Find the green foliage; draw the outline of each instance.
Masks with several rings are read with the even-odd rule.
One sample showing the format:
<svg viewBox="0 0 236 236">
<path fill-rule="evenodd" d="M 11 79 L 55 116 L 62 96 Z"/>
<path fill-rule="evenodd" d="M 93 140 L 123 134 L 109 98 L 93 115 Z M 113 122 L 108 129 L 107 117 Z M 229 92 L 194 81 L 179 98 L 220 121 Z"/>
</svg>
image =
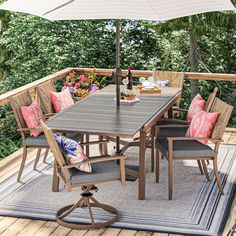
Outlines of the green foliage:
<svg viewBox="0 0 236 236">
<path fill-rule="evenodd" d="M 0 155 L 0 159 L 1 159 L 7 156 L 18 149 L 21 145 L 21 136 L 18 131 L 16 133 L 17 128 L 16 121 L 15 121 L 13 113 L 9 105 L 4 105 L 6 106 L 0 106 Z"/>
</svg>

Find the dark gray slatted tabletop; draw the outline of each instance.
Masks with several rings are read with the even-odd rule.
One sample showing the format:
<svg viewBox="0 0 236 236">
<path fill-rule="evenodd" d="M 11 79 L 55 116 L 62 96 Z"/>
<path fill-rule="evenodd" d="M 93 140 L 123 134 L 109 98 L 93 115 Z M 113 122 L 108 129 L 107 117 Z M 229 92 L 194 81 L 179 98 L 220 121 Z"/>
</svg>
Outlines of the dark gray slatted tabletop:
<svg viewBox="0 0 236 236">
<path fill-rule="evenodd" d="M 108 88 L 83 100 L 64 111 L 51 118 L 47 123 L 48 126 L 54 130 L 71 132 L 75 131 L 81 133 L 98 134 L 131 137 L 141 129 L 154 116 L 163 111 L 166 105 L 174 99 L 180 90 L 178 89 L 171 89 L 171 92 L 161 95 L 138 95 L 138 97 L 141 101 L 136 103 L 128 104 L 121 104 L 120 109 L 117 109 L 115 99 L 114 101 L 115 91 L 110 89 L 114 86 L 109 86 Z"/>
</svg>

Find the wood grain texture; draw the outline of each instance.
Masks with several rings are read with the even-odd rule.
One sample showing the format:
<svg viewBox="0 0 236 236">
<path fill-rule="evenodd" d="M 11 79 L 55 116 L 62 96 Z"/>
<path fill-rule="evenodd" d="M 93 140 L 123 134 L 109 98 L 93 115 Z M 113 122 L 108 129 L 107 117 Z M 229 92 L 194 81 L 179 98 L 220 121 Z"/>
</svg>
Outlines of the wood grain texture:
<svg viewBox="0 0 236 236">
<path fill-rule="evenodd" d="M 1 220 L 0 223 L 0 234 L 1 236 L 3 232 L 4 234 L 4 231 L 17 221 L 17 218 L 7 217 L 3 217 L 5 218 Z"/>
<path fill-rule="evenodd" d="M 27 225 L 31 223 L 32 220 L 26 219 L 17 219 L 14 223 L 9 226 L 1 235 L 1 236 L 5 236 L 16 235 L 22 231 Z"/>
<path fill-rule="evenodd" d="M 47 223 L 44 221 L 33 221 L 35 220 L 31 221 L 21 232 L 19 232 L 18 236 L 31 236 L 35 234 L 37 232 L 38 232 L 41 227 L 45 224 Z"/>
<path fill-rule="evenodd" d="M 59 227 L 58 223 L 54 222 L 45 222 L 47 223 L 43 225 L 34 235 L 35 236 L 48 236 L 52 234 L 50 233 L 52 233 Z"/>
</svg>

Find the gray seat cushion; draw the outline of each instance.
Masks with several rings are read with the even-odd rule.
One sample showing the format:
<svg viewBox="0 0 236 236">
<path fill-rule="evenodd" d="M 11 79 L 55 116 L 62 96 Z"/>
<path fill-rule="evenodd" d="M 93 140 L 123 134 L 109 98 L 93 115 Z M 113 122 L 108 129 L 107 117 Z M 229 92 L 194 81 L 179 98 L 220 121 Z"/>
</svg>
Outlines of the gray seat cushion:
<svg viewBox="0 0 236 236">
<path fill-rule="evenodd" d="M 173 156 L 174 158 L 183 157 L 189 158 L 200 157 L 214 157 L 214 150 L 208 146 L 201 143 L 197 141 L 193 140 L 185 140 L 183 141 L 173 141 Z M 168 143 L 167 139 L 156 139 L 156 146 L 167 158 L 168 156 Z"/>
<path fill-rule="evenodd" d="M 24 143 L 26 146 L 31 147 L 49 147 L 48 143 L 44 134 L 41 134 L 37 137 L 35 137 L 31 136 L 27 137 Z"/>
<path fill-rule="evenodd" d="M 160 128 L 159 131 L 159 136 L 162 137 L 184 137 L 187 131 L 188 127 L 174 127 L 170 128 Z"/>
<path fill-rule="evenodd" d="M 75 168 L 69 170 L 71 175 L 71 180 L 73 184 L 83 184 L 91 182 L 105 182 L 113 180 L 117 180 L 120 179 L 120 166 L 114 161 L 105 161 L 107 162 L 93 163 L 92 166 L 92 173 L 89 173 L 83 172 Z"/>
<path fill-rule="evenodd" d="M 26 146 L 31 147 L 49 147 L 48 143 L 44 134 L 43 133 L 41 134 L 37 137 L 30 136 L 26 138 L 25 142 L 24 142 Z M 81 141 L 82 137 L 82 135 L 77 133 L 67 133 L 66 135 L 68 138 L 73 139 L 78 142 Z"/>
<path fill-rule="evenodd" d="M 176 125 L 174 124 L 179 125 L 186 125 L 189 123 L 185 120 L 177 119 L 162 119 L 158 121 L 157 120 L 156 125 Z"/>
</svg>

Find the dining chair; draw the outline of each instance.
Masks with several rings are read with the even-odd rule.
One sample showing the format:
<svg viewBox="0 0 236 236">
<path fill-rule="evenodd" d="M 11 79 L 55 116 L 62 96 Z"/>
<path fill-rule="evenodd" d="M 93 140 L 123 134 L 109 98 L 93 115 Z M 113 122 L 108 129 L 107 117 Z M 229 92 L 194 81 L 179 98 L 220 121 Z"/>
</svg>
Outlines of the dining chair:
<svg viewBox="0 0 236 236">
<path fill-rule="evenodd" d="M 46 149 L 43 161 L 45 162 L 48 154 L 49 148 L 49 146 L 45 137 L 43 133 L 41 134 L 37 137 L 29 136 L 30 130 L 27 126 L 25 122 L 21 111 L 21 107 L 24 106 L 29 106 L 33 102 L 29 92 L 30 91 L 26 90 L 11 97 L 10 98 L 10 102 L 18 127 L 17 132 L 18 130 L 21 134 L 23 142 L 23 151 L 21 163 L 20 168 L 17 179 L 18 182 L 20 182 L 23 171 L 27 157 L 27 154 L 28 148 L 36 148 L 37 150 L 36 158 L 35 159 L 33 168 L 35 171 L 41 154 L 41 149 Z"/>
<path fill-rule="evenodd" d="M 159 165 L 160 153 L 167 159 L 168 163 L 168 192 L 169 200 L 173 199 L 172 198 L 173 186 L 173 161 L 178 160 L 197 160 L 202 161 L 203 169 L 208 181 L 210 181 L 210 179 L 205 162 L 206 160 L 213 161 L 214 172 L 219 189 L 221 194 L 223 194 L 223 188 L 220 181 L 220 177 L 218 172 L 217 161 L 218 153 L 223 134 L 230 118 L 233 108 L 232 106 L 224 102 L 218 98 L 216 98 L 209 112 L 220 112 L 217 120 L 212 131 L 210 138 L 197 138 L 174 136 L 172 137 L 170 136 L 162 139 L 158 138 L 156 140 L 156 182 L 159 183 Z M 210 141 L 214 144 L 214 148 L 212 148 L 199 142 L 197 142 L 201 140 L 206 140 Z"/>
<path fill-rule="evenodd" d="M 51 91 L 56 91 L 52 81 L 48 81 L 41 84 L 36 87 L 36 91 L 40 101 L 40 103 L 43 108 L 44 112 L 44 116 L 47 118 L 49 118 L 56 114 L 53 105 L 51 101 L 50 94 Z M 73 133 L 68 133 L 64 135 L 71 137 L 69 138 L 71 138 L 81 142 L 87 141 L 88 142 L 90 138 L 87 134 L 85 135 Z M 107 143 L 102 143 L 100 144 L 99 145 L 99 149 L 101 153 L 103 153 L 107 154 Z M 86 146 L 86 155 L 90 156 L 89 155 L 90 149 L 89 151 L 89 146 Z M 101 137 L 103 136 L 99 137 L 99 140 L 106 140 L 106 137 Z"/>
<path fill-rule="evenodd" d="M 91 158 L 87 161 L 73 164 L 68 164 L 64 158 L 58 145 L 54 137 L 53 131 L 41 120 L 41 125 L 44 131 L 45 135 L 47 139 L 54 157 L 54 170 L 52 184 L 52 189 L 55 193 L 59 191 L 59 181 L 61 180 L 63 184 L 69 192 L 73 189 L 78 187 L 82 187 L 81 197 L 77 203 L 65 206 L 60 209 L 56 212 L 56 221 L 61 225 L 69 228 L 76 229 L 96 229 L 108 226 L 116 221 L 118 216 L 118 211 L 111 206 L 98 202 L 93 196 L 92 191 L 98 191 L 98 188 L 94 185 L 114 181 L 120 181 L 122 185 L 125 185 L 125 177 L 124 156 L 120 155 L 111 157 L 112 156 L 103 156 Z M 87 208 L 89 213 L 90 221 L 88 224 L 70 222 L 63 219 L 69 215 L 78 208 Z M 94 215 L 92 211 L 94 207 L 103 209 L 105 211 L 112 214 L 114 216 L 112 218 L 104 222 L 95 222 Z M 89 162 L 92 166 L 92 173 L 88 173 L 80 171 L 74 167 L 81 165 L 88 164 Z M 116 163 L 119 162 L 119 165 Z"/>
<path fill-rule="evenodd" d="M 185 75 L 185 73 L 183 72 L 178 72 L 166 71 L 154 70 L 153 72 L 153 76 L 154 80 L 168 80 L 169 82 L 168 87 L 183 88 L 184 81 Z M 179 108 L 181 101 L 181 97 L 182 93 L 181 92 L 178 98 L 174 107 L 175 108 Z"/>
<path fill-rule="evenodd" d="M 179 129 L 176 133 L 178 135 L 180 135 L 185 134 L 187 130 L 189 125 L 189 121 L 185 120 L 177 119 L 172 119 L 164 118 L 162 119 L 156 123 L 156 136 L 165 137 L 167 137 L 170 132 L 172 136 L 174 134 L 173 131 L 174 128 L 180 129 L 181 125 L 182 127 L 182 134 L 181 134 Z M 218 89 L 216 86 L 213 91 L 208 97 L 208 98 L 204 107 L 204 111 L 209 112 L 214 102 Z M 179 109 L 179 111 L 188 112 L 188 110 L 184 109 Z"/>
<path fill-rule="evenodd" d="M 162 119 L 156 123 L 156 137 L 163 138 L 163 137 L 174 136 L 185 136 L 185 134 L 187 131 L 189 124 L 190 123 L 186 120 L 176 119 L 168 119 L 164 118 Z M 213 91 L 209 96 L 206 102 L 204 109 L 204 111 L 209 112 L 212 106 L 216 96 L 218 89 L 216 86 Z M 201 163 L 202 161 L 197 160 L 198 164 L 201 174 L 205 174 L 204 173 Z M 188 112 L 188 110 L 181 109 L 181 111 Z M 209 164 L 209 162 L 207 159 L 207 164 Z M 151 162 L 154 163 L 154 161 Z"/>
</svg>

